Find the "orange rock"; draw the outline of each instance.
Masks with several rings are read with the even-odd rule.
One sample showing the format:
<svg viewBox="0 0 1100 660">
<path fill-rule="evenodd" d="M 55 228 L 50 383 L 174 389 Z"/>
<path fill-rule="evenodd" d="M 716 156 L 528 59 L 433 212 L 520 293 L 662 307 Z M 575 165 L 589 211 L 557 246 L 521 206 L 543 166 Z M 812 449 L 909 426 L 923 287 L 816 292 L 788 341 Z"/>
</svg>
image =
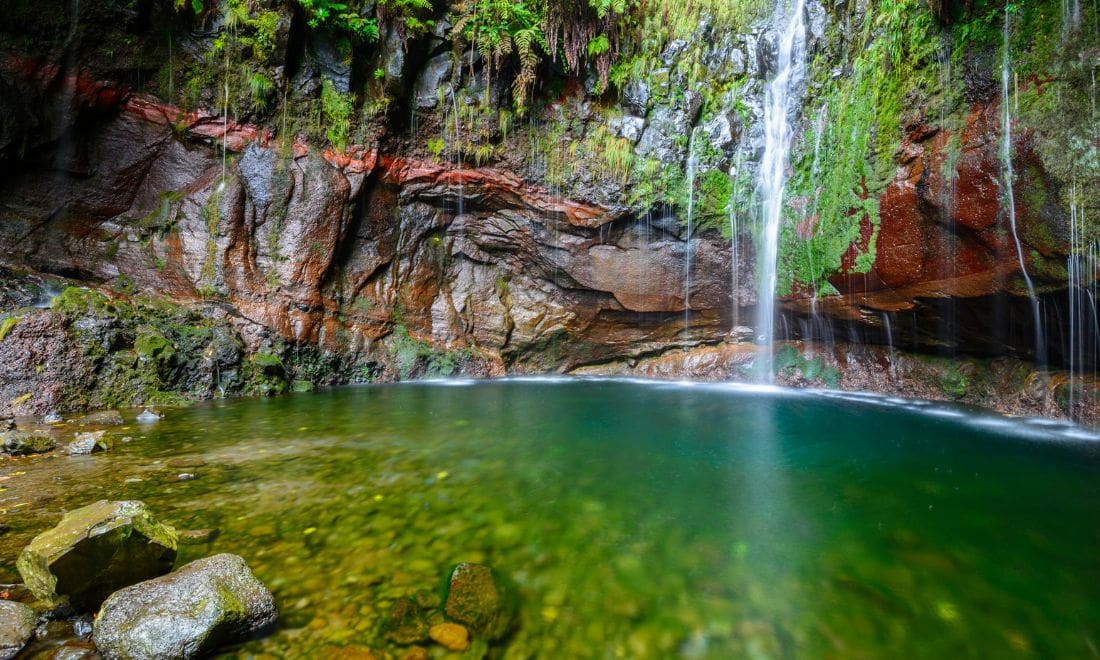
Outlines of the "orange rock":
<svg viewBox="0 0 1100 660">
<path fill-rule="evenodd" d="M 469 646 L 469 634 L 467 630 L 464 626 L 453 623 L 441 623 L 431 627 L 429 635 L 433 640 L 450 650 L 455 651 L 465 651 Z"/>
</svg>

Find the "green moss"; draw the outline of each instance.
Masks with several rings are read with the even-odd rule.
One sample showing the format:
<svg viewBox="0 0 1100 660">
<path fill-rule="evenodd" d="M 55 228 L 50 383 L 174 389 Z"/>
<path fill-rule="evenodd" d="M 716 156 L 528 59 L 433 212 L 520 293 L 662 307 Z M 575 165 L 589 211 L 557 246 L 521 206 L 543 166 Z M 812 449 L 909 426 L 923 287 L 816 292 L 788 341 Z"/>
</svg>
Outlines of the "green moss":
<svg viewBox="0 0 1100 660">
<path fill-rule="evenodd" d="M 799 375 L 806 381 L 820 383 L 829 388 L 835 389 L 839 387 L 840 373 L 836 368 L 827 366 L 823 357 L 807 358 L 794 346 L 786 345 L 776 350 L 773 358 L 772 367 L 775 374 L 793 378 Z"/>
<path fill-rule="evenodd" d="M 454 374 L 465 355 L 463 351 L 449 351 L 437 349 L 428 342 L 411 336 L 406 326 L 399 322 L 395 326 L 389 341 L 389 351 L 399 378 L 406 381 L 416 375 L 427 378 L 447 377 Z"/>
<path fill-rule="evenodd" d="M 169 358 L 174 354 L 174 348 L 171 342 L 163 336 L 154 332 L 147 332 L 143 334 L 139 334 L 134 343 L 134 350 L 140 357 L 155 360 L 161 360 Z"/>
<path fill-rule="evenodd" d="M 97 291 L 80 287 L 68 287 L 52 300 L 51 307 L 56 312 L 70 316 L 78 316 L 112 311 L 110 300 L 103 294 Z"/>
<path fill-rule="evenodd" d="M 958 363 L 951 362 L 946 364 L 940 373 L 939 380 L 940 386 L 944 393 L 949 396 L 955 398 L 962 398 L 967 394 L 970 388 L 970 379 L 960 368 Z"/>
<path fill-rule="evenodd" d="M 12 316 L 3 319 L 0 323 L 0 342 L 2 342 L 19 321 L 19 317 Z"/>
</svg>

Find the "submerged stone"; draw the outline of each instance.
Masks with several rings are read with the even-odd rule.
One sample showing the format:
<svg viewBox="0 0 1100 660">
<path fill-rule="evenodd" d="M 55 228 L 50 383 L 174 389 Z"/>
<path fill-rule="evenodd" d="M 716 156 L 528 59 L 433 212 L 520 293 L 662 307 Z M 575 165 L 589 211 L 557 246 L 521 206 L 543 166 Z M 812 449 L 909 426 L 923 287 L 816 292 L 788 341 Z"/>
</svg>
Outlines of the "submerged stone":
<svg viewBox="0 0 1100 660">
<path fill-rule="evenodd" d="M 409 598 L 399 598 L 392 607 L 389 615 L 383 624 L 383 633 L 385 638 L 395 643 L 406 645 L 426 641 L 429 636 L 429 626 L 417 604 Z"/>
<path fill-rule="evenodd" d="M 21 431 L 13 430 L 0 433 L 0 453 L 12 455 L 23 455 L 48 452 L 56 447 L 56 441 L 48 432 L 40 430 L 30 431 Z"/>
<path fill-rule="evenodd" d="M 38 618 L 33 609 L 24 604 L 6 600 L 0 600 L 0 660 L 9 660 L 15 657 L 30 639 L 34 633 Z"/>
<path fill-rule="evenodd" d="M 94 624 L 93 640 L 102 653 L 109 658 L 192 658 L 209 653 L 220 646 L 239 641 L 273 626 L 277 619 L 277 610 L 272 594 L 254 575 L 243 558 L 230 554 L 221 554 L 192 562 L 174 573 L 131 586 L 114 593 L 104 603 Z"/>
<path fill-rule="evenodd" d="M 101 501 L 67 513 L 56 527 L 35 537 L 19 556 L 17 567 L 27 586 L 46 607 L 56 607 L 66 603 L 79 610 L 93 610 L 110 594 L 116 590 L 170 571 L 176 557 L 177 537 L 173 529 L 154 520 L 142 501 Z"/>
<path fill-rule="evenodd" d="M 463 563 L 456 566 L 451 575 L 445 605 L 445 613 L 452 619 L 466 624 L 475 635 L 493 640 L 503 637 L 511 626 L 516 611 L 516 601 L 511 590 L 490 567 L 478 564 Z"/>
<path fill-rule="evenodd" d="M 469 646 L 469 635 L 467 630 L 464 626 L 457 624 L 448 622 L 444 622 L 430 627 L 429 634 L 431 639 L 448 649 L 454 651 L 465 651 Z"/>
<path fill-rule="evenodd" d="M 67 453 L 71 455 L 85 455 L 110 450 L 113 446 L 113 441 L 106 431 L 99 431 L 75 434 L 75 440 L 66 447 Z"/>
<path fill-rule="evenodd" d="M 116 410 L 105 410 L 103 411 L 95 412 L 87 415 L 79 420 L 79 424 L 84 425 L 122 426 L 125 422 L 121 414 Z"/>
</svg>

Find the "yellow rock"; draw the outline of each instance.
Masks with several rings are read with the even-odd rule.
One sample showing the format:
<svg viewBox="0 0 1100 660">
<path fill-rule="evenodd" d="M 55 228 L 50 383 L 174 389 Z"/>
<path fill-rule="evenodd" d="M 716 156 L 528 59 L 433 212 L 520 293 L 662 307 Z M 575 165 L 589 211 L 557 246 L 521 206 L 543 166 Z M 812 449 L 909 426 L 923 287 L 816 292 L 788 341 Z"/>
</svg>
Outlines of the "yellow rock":
<svg viewBox="0 0 1100 660">
<path fill-rule="evenodd" d="M 467 630 L 464 626 L 453 623 L 440 623 L 430 628 L 429 635 L 433 640 L 450 650 L 457 651 L 465 651 L 469 646 L 469 635 Z"/>
</svg>

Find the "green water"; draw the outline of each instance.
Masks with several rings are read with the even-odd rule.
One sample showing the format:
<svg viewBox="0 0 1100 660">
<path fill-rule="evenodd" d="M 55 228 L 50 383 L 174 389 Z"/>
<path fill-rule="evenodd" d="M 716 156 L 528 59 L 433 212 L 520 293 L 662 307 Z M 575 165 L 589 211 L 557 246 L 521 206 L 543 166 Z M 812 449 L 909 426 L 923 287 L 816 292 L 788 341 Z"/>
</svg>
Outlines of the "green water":
<svg viewBox="0 0 1100 660">
<path fill-rule="evenodd" d="M 487 562 L 516 582 L 521 598 L 518 626 L 490 655 L 508 657 L 1092 657 L 1100 643 L 1100 444 L 1073 429 L 1007 420 L 892 400 L 846 400 L 817 394 L 613 381 L 503 381 L 460 386 L 437 384 L 362 387 L 267 400 L 243 400 L 172 410 L 156 425 L 118 432 L 135 438 L 110 453 L 88 457 L 51 456 L 0 463 L 0 510 L 14 531 L 0 538 L 0 582 L 15 580 L 14 557 L 31 536 L 54 524 L 62 511 L 102 498 L 139 498 L 180 529 L 218 528 L 214 541 L 184 548 L 180 562 L 222 551 L 241 554 L 276 595 L 283 617 L 275 634 L 227 652 L 241 656 L 326 657 L 342 648 L 402 651 L 381 641 L 376 630 L 395 598 L 439 586 L 457 561 Z M 180 472 L 195 473 L 195 480 L 176 481 Z M 480 643 L 466 657 L 487 651 Z"/>
</svg>

